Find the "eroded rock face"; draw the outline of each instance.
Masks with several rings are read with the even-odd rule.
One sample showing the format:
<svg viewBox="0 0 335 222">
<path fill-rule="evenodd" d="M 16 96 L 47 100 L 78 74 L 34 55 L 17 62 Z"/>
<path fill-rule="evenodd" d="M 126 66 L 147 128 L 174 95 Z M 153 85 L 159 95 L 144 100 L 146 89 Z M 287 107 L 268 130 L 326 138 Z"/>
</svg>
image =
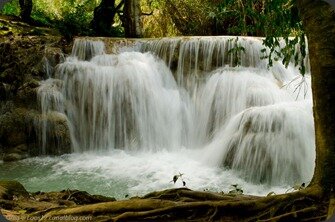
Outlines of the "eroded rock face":
<svg viewBox="0 0 335 222">
<path fill-rule="evenodd" d="M 64 149 L 54 153 L 52 142 L 44 154 L 61 154 L 70 152 L 71 144 L 69 137 L 69 130 L 66 123 L 60 116 L 53 115 L 46 117 L 41 115 L 40 109 L 40 105 L 37 99 L 37 91 L 41 81 L 51 76 L 53 69 L 58 63 L 63 61 L 63 54 L 68 53 L 66 43 L 62 41 L 61 36 L 52 36 L 48 35 L 40 36 L 25 36 L 21 34 L 13 33 L 10 38 L 0 34 L 0 118 L 0 160 L 7 161 L 14 161 L 22 159 L 32 155 L 37 155 L 41 154 L 39 147 L 39 140 L 36 135 L 39 131 L 34 123 L 46 120 L 52 125 L 50 132 L 56 143 L 62 142 Z"/>
</svg>

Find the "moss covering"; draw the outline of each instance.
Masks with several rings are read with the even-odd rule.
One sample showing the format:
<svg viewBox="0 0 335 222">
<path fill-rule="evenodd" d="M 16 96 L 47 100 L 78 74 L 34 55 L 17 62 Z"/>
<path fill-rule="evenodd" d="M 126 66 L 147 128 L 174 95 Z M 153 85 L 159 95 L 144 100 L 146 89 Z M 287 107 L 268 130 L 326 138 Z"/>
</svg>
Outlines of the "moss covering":
<svg viewBox="0 0 335 222">
<path fill-rule="evenodd" d="M 16 181 L 6 180 L 0 180 L 0 198 L 3 199 L 12 199 L 14 195 L 17 196 L 29 197 L 29 193 L 26 190 L 22 184 Z"/>
</svg>

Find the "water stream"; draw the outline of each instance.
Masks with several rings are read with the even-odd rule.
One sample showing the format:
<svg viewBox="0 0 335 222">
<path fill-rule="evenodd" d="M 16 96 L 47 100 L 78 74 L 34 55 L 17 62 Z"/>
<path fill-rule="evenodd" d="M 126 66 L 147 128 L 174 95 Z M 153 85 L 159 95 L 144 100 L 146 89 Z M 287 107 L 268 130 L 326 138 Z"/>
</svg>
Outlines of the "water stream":
<svg viewBox="0 0 335 222">
<path fill-rule="evenodd" d="M 182 186 L 181 182 L 171 183 L 172 175 L 183 173 L 187 187 L 197 190 L 229 191 L 231 184 L 239 184 L 247 194 L 265 195 L 270 192 L 282 193 L 295 184 L 308 183 L 313 175 L 315 152 L 310 75 L 300 76 L 298 69 L 292 66 L 286 68 L 278 62 L 268 69 L 266 61 L 260 59 L 261 40 L 256 38 L 240 38 L 235 41 L 228 37 L 194 37 L 190 38 L 170 38 L 155 40 L 142 40 L 116 54 L 107 54 L 102 41 L 77 39 L 71 55 L 61 64 L 57 66 L 52 77 L 42 82 L 38 94 L 42 114 L 47 118 L 62 118 L 68 125 L 73 153 L 58 157 L 42 156 L 4 165 L 4 170 L 0 170 L 0 177 L 19 179 L 30 191 L 45 190 L 79 189 L 122 198 L 126 195 L 142 195 L 150 191 Z M 48 136 L 51 126 L 48 121 L 36 121 L 36 126 L 42 154 L 47 154 L 49 148 L 63 150 L 54 145 L 49 147 L 50 140 Z M 241 46 L 246 50 L 230 53 L 235 46 Z"/>
</svg>

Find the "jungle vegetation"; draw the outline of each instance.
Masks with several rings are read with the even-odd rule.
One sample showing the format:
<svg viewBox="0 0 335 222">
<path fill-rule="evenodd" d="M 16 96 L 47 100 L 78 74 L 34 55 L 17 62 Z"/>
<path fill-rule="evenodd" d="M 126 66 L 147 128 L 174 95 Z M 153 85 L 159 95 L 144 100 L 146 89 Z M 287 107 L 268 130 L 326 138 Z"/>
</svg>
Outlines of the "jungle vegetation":
<svg viewBox="0 0 335 222">
<path fill-rule="evenodd" d="M 212 212 L 208 217 L 213 218 L 221 217 L 225 211 L 239 215 L 242 209 L 247 213 L 254 215 L 254 219 L 265 221 L 290 221 L 298 215 L 306 221 L 317 221 L 333 214 L 335 206 L 334 194 L 335 186 L 335 61 L 335 18 L 333 9 L 327 2 L 320 0 L 175 0 L 123 0 L 119 1 L 79 0 L 24 0 L 32 3 L 30 11 L 30 4 L 23 4 L 18 0 L 11 0 L 2 10 L 3 14 L 19 16 L 25 21 L 55 28 L 68 37 L 84 35 L 139 37 L 155 37 L 183 35 L 224 35 L 265 36 L 264 44 L 271 48 L 270 54 L 263 56 L 270 61 L 279 59 L 285 64 L 294 61 L 301 69 L 301 74 L 305 73 L 304 67 L 301 63 L 306 54 L 305 36 L 307 36 L 310 61 L 311 65 L 316 142 L 316 167 L 312 181 L 306 189 L 295 193 L 249 201 L 213 204 L 202 203 L 202 205 L 188 204 L 156 210 L 139 212 L 135 215 L 131 214 L 125 215 L 131 219 L 135 216 L 152 218 L 156 215 L 165 213 L 170 215 L 181 210 L 202 210 L 206 212 Z M 286 47 L 279 47 L 278 37 L 283 37 L 286 42 Z M 299 44 L 298 51 L 295 46 Z M 102 14 L 111 16 L 101 16 Z"/>
<path fill-rule="evenodd" d="M 265 36 L 264 45 L 270 48 L 270 53 L 264 55 L 271 67 L 274 60 L 281 60 L 286 65 L 293 61 L 300 66 L 301 74 L 305 74 L 304 60 L 306 53 L 306 46 L 302 22 L 298 14 L 298 9 L 295 1 L 289 0 L 214 0 L 185 0 L 181 1 L 177 0 L 92 0 L 62 0 L 58 1 L 46 0 L 12 0 L 2 8 L 2 14 L 20 16 L 24 21 L 58 29 L 68 40 L 75 36 L 142 37 L 146 38 L 157 37 L 165 37 L 181 35 L 185 36 L 218 35 L 257 36 Z M 281 48 L 277 36 L 284 37 L 287 47 Z M 296 47 L 299 42 L 299 48 Z"/>
</svg>

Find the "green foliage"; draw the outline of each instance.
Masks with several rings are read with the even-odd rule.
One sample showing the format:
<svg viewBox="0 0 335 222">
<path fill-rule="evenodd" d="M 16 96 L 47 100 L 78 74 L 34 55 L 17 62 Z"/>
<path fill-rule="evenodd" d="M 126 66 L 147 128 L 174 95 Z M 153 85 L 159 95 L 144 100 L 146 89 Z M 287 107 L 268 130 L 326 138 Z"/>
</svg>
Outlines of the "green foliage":
<svg viewBox="0 0 335 222">
<path fill-rule="evenodd" d="M 176 29 L 178 30 L 178 34 L 185 35 L 211 35 L 211 31 L 212 27 L 210 20 L 211 20 L 207 15 L 209 8 L 208 0 L 203 1 L 201 0 L 186 0 L 182 1 L 178 0 L 156 0 L 156 5 L 158 2 L 161 6 L 157 8 L 161 15 L 168 17 L 168 21 L 173 24 L 166 24 L 166 20 L 162 20 L 161 19 L 162 23 L 155 23 L 163 28 L 170 28 L 174 33 L 167 33 L 167 37 L 168 36 L 175 34 L 175 30 Z M 172 29 L 169 27 L 173 27 L 174 29 Z"/>
<path fill-rule="evenodd" d="M 57 1 L 49 0 L 33 0 L 33 9 L 31 17 L 33 18 L 33 20 L 39 24 L 57 28 L 64 35 L 68 37 L 75 35 L 91 35 L 90 24 L 93 17 L 94 8 L 98 5 L 99 1 L 97 0 L 61 0 Z M 13 0 L 4 6 L 2 13 L 8 15 L 14 15 L 18 16 L 20 13 L 20 9 L 19 5 L 18 0 Z"/>
<path fill-rule="evenodd" d="M 33 4 L 33 10 L 31 16 L 33 20 L 39 22 L 37 23 L 42 24 L 48 26 L 52 26 L 52 20 L 53 20 L 55 16 L 51 13 L 44 10 L 49 7 L 48 6 L 47 2 L 40 1 Z"/>
<path fill-rule="evenodd" d="M 162 0 L 141 0 L 141 8 L 142 12 L 151 15 L 142 16 L 141 18 L 143 26 L 142 31 L 143 36 L 151 38 L 157 37 L 176 36 L 180 34 L 173 22 L 171 16 L 167 12 L 165 6 L 165 2 Z"/>
<path fill-rule="evenodd" d="M 287 67 L 289 63 L 293 63 L 299 67 L 302 74 L 306 72 L 304 62 L 306 55 L 306 44 L 301 22 L 299 18 L 297 9 L 295 5 L 295 0 L 222 0 L 218 1 L 206 0 L 141 0 L 142 11 L 152 15 L 142 17 L 144 37 L 154 37 L 184 35 L 235 35 L 266 36 L 263 45 L 269 49 L 262 49 L 262 57 L 268 60 L 269 67 L 273 65 L 273 61 L 281 61 Z M 42 24 L 49 26 L 58 28 L 62 34 L 69 38 L 75 35 L 93 35 L 92 30 L 90 28 L 90 23 L 93 17 L 94 8 L 100 3 L 100 0 L 34 0 L 34 6 L 32 14 L 32 18 Z M 3 14 L 19 15 L 19 7 L 18 0 L 13 0 L 6 4 L 2 11 Z M 234 58 L 236 65 L 240 65 L 240 59 L 239 57 L 244 50 L 239 46 L 236 40 L 235 45 L 229 52 Z M 116 20 L 116 26 L 111 29 L 111 36 L 123 36 L 123 29 L 120 21 Z M 280 40 L 279 37 L 284 37 L 284 40 Z"/>
<path fill-rule="evenodd" d="M 90 21 L 92 20 L 93 16 L 92 12 L 87 14 L 87 10 L 84 4 L 74 4 L 71 8 L 67 7 L 63 7 L 61 13 L 62 19 L 56 22 L 56 26 L 63 35 L 70 37 L 76 35 L 90 35 L 91 32 L 90 27 Z"/>
<path fill-rule="evenodd" d="M 233 66 L 240 66 L 241 64 L 241 53 L 245 53 L 245 48 L 239 43 L 239 39 L 237 36 L 236 38 L 232 38 L 227 41 L 231 44 L 232 44 L 232 48 L 228 50 L 228 54 L 232 55 L 233 57 Z"/>
<path fill-rule="evenodd" d="M 293 37 L 283 37 L 283 41 L 277 37 L 266 37 L 263 42 L 264 45 L 269 48 L 269 51 L 266 50 L 266 48 L 262 49 L 263 56 L 261 58 L 268 60 L 268 65 L 269 67 L 273 65 L 273 61 L 281 60 L 283 64 L 286 68 L 292 62 L 295 66 L 299 66 L 300 74 L 304 75 L 306 71 L 305 63 L 304 61 L 306 57 L 306 42 L 305 37 L 302 33 L 302 35 Z"/>
<path fill-rule="evenodd" d="M 8 15 L 12 15 L 19 16 L 20 12 L 19 1 L 17 0 L 13 0 L 5 4 L 1 11 L 1 14 Z"/>
<path fill-rule="evenodd" d="M 263 58 L 268 60 L 269 67 L 273 65 L 273 60 L 276 61 L 281 60 L 286 67 L 292 62 L 295 66 L 299 66 L 300 73 L 304 75 L 306 71 L 305 63 L 306 51 L 306 42 L 302 24 L 299 18 L 297 9 L 294 1 L 289 0 L 275 0 L 264 9 L 264 32 L 266 37 L 262 44 L 270 49 L 268 53 L 265 49 L 262 50 Z"/>
<path fill-rule="evenodd" d="M 266 36 L 264 42 L 264 46 L 269 48 L 263 50 L 263 58 L 268 60 L 269 66 L 273 66 L 273 61 L 277 61 L 281 60 L 285 66 L 292 62 L 299 67 L 301 73 L 304 74 L 305 70 L 304 60 L 306 56 L 306 45 L 302 26 L 294 0 L 229 0 L 215 1 L 205 0 L 201 1 L 197 0 L 186 0 L 182 1 L 172 0 L 168 0 L 160 3 L 165 12 L 170 16 L 173 23 L 182 35 L 219 35 Z M 234 57 L 238 64 L 238 56 L 242 50 L 235 46 L 230 52 Z M 285 40 L 280 40 L 281 36 Z M 159 2 L 159 0 L 154 1 Z"/>
</svg>

